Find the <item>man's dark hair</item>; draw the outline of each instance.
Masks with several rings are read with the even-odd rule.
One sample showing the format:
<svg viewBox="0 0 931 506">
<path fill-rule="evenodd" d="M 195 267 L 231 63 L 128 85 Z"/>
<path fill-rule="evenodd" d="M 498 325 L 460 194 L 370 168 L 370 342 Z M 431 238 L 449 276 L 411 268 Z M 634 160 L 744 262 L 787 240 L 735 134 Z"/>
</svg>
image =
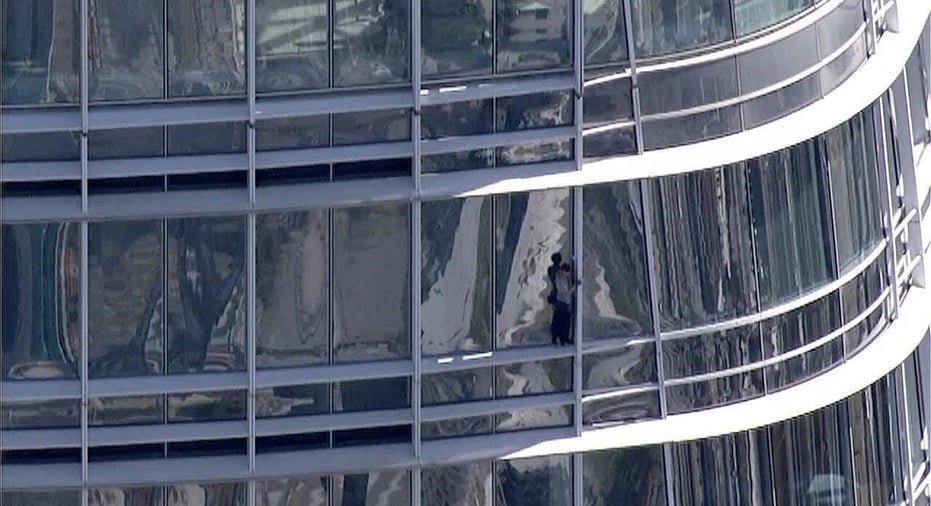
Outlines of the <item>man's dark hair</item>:
<svg viewBox="0 0 931 506">
<path fill-rule="evenodd" d="M 562 258 L 561 253 L 557 252 L 553 254 L 552 253 L 551 260 L 553 264 L 560 265 L 562 262 Z"/>
</svg>

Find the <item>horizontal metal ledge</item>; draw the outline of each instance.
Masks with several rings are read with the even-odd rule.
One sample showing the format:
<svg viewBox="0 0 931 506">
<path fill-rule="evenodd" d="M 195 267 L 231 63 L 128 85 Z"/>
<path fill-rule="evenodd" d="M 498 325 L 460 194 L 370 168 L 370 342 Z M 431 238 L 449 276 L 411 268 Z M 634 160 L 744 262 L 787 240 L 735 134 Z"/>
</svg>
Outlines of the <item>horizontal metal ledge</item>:
<svg viewBox="0 0 931 506">
<path fill-rule="evenodd" d="M 413 157 L 413 143 L 409 141 L 387 143 L 287 150 L 267 151 L 260 151 L 255 153 L 255 165 L 257 170 L 272 168 L 360 161 Z"/>
<path fill-rule="evenodd" d="M 225 372 L 221 373 L 205 373 L 176 375 L 140 376 L 116 378 L 92 379 L 88 380 L 88 397 L 127 396 L 172 393 L 180 393 L 214 391 L 236 389 L 245 389 L 248 385 L 248 375 L 244 372 Z"/>
<path fill-rule="evenodd" d="M 174 174 L 209 173 L 242 170 L 248 170 L 248 156 L 244 153 L 238 154 L 226 154 L 133 158 L 124 159 L 98 160 L 88 162 L 88 177 L 92 179 Z"/>
<path fill-rule="evenodd" d="M 197 422 L 137 425 L 113 427 L 92 427 L 88 429 L 88 446 L 111 446 L 169 442 L 242 438 L 248 437 L 248 421 L 235 421 Z"/>
<path fill-rule="evenodd" d="M 135 217 L 208 215 L 213 214 L 243 214 L 249 210 L 249 193 L 246 188 L 239 189 L 214 189 L 106 195 L 88 195 L 88 210 L 87 217 L 92 220 L 113 218 L 128 219 Z"/>
<path fill-rule="evenodd" d="M 244 96 L 243 98 L 205 101 L 192 101 L 150 104 L 128 105 L 90 106 L 88 112 L 88 122 L 90 130 L 170 125 L 244 121 L 249 120 L 249 106 Z"/>
<path fill-rule="evenodd" d="M 589 340 L 583 339 L 582 343 L 583 353 L 587 355 L 602 352 L 615 351 L 634 346 L 648 344 L 654 344 L 656 340 L 655 336 L 651 335 L 650 336 L 620 337 L 603 339 Z"/>
<path fill-rule="evenodd" d="M 413 95 L 409 86 L 403 90 L 390 90 L 357 92 L 345 91 L 327 92 L 314 95 L 279 97 L 256 97 L 256 116 L 258 120 L 322 114 L 371 111 L 388 109 L 411 108 L 414 104 Z"/>
<path fill-rule="evenodd" d="M 5 134 L 57 131 L 81 131 L 81 110 L 77 107 L 73 108 L 37 109 L 3 109 L 0 115 L 0 131 Z"/>
<path fill-rule="evenodd" d="M 421 442 L 421 460 L 424 465 L 438 465 L 500 458 L 505 454 L 514 453 L 552 440 L 568 438 L 575 436 L 575 429 L 571 427 L 562 427 L 521 431 L 480 436 L 476 436 L 428 441 Z"/>
<path fill-rule="evenodd" d="M 414 200 L 416 196 L 413 179 L 408 177 L 399 177 L 395 178 L 364 179 L 326 183 L 315 183 L 260 187 L 255 189 L 255 209 L 259 211 L 277 211 L 298 210 L 323 207 L 354 206 L 385 202 L 408 201 Z"/>
<path fill-rule="evenodd" d="M 20 429 L 0 431 L 0 447 L 4 450 L 44 449 L 77 447 L 81 447 L 81 428 L 56 428 L 54 429 Z"/>
<path fill-rule="evenodd" d="M 4 402 L 35 401 L 40 401 L 58 399 L 81 399 L 81 380 L 14 380 L 3 379 L 0 391 L 0 401 Z"/>
<path fill-rule="evenodd" d="M 0 182 L 12 182 L 80 180 L 82 176 L 80 161 L 40 161 L 36 162 L 3 162 L 3 169 L 0 173 Z"/>
<path fill-rule="evenodd" d="M 256 437 L 352 429 L 368 427 L 380 427 L 413 423 L 413 414 L 411 408 L 401 409 L 325 414 L 309 416 L 281 417 L 256 420 Z"/>
<path fill-rule="evenodd" d="M 37 489 L 82 487 L 82 467 L 80 463 L 52 463 L 50 464 L 17 464 L 11 465 L 5 464 L 0 467 L 0 489 L 4 490 L 21 489 Z"/>
<path fill-rule="evenodd" d="M 421 421 L 428 422 L 482 415 L 486 415 L 536 407 L 548 407 L 572 404 L 576 398 L 572 392 L 564 393 L 528 395 L 519 397 L 502 398 L 490 400 L 448 404 L 422 407 Z"/>
<path fill-rule="evenodd" d="M 578 173 L 575 161 L 565 161 L 534 164 L 485 169 L 439 174 L 424 174 L 421 179 L 421 196 L 425 199 L 437 199 L 457 197 L 481 196 L 513 192 L 512 185 L 523 186 L 518 192 L 544 188 L 532 188 L 533 180 L 554 176 L 560 183 L 546 188 L 566 188 L 574 186 L 573 181 Z"/>
<path fill-rule="evenodd" d="M 15 222 L 62 221 L 79 219 L 82 215 L 81 208 L 81 196 L 76 195 L 72 196 L 24 197 L 16 197 L 0 196 L 0 216 L 4 223 Z"/>
<path fill-rule="evenodd" d="M 260 454 L 255 457 L 256 466 L 255 477 L 261 478 L 366 472 L 376 469 L 385 469 L 415 467 L 417 463 L 411 443 L 375 445 L 366 446 Z"/>
<path fill-rule="evenodd" d="M 430 155 L 465 151 L 535 142 L 562 140 L 574 138 L 578 130 L 573 126 L 546 128 L 470 136 L 454 137 L 421 141 L 421 155 Z"/>
<path fill-rule="evenodd" d="M 176 482 L 227 481 L 249 478 L 248 457 L 235 455 L 233 456 L 216 456 L 138 460 L 88 463 L 88 486 L 147 484 L 158 484 Z"/>
<path fill-rule="evenodd" d="M 487 367 L 553 359 L 565 358 L 574 356 L 574 350 L 570 347 L 557 347 L 550 346 L 541 346 L 514 348 L 484 352 L 477 352 L 453 355 L 433 356 L 424 356 L 421 360 L 421 368 L 423 374 L 441 373 Z"/>
<path fill-rule="evenodd" d="M 592 402 L 609 398 L 620 397 L 659 390 L 659 386 L 654 382 L 649 384 L 630 385 L 624 386 L 583 390 L 582 402 Z"/>
<path fill-rule="evenodd" d="M 395 360 L 389 361 L 357 363 L 325 366 L 318 366 L 272 369 L 258 369 L 255 373 L 255 388 L 264 388 L 288 385 L 323 383 L 352 380 L 378 379 L 407 376 L 412 375 L 414 370 L 413 362 L 409 360 Z"/>
<path fill-rule="evenodd" d="M 575 76 L 570 73 L 555 75 L 550 75 L 539 77 L 524 77 L 458 85 L 439 85 L 435 86 L 427 85 L 420 92 L 421 106 L 427 106 L 498 97 L 504 97 L 556 91 L 573 90 L 575 86 Z"/>
</svg>

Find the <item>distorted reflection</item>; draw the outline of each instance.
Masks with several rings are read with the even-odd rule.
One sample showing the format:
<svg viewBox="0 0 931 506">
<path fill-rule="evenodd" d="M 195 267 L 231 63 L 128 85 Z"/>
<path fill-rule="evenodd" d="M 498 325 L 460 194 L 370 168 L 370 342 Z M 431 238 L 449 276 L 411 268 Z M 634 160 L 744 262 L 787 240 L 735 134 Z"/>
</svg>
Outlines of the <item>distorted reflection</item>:
<svg viewBox="0 0 931 506">
<path fill-rule="evenodd" d="M 583 369 L 582 376 L 584 389 L 600 389 L 650 383 L 657 381 L 656 370 L 656 347 L 655 342 L 628 346 L 621 349 L 583 355 Z"/>
<path fill-rule="evenodd" d="M 149 395 L 143 396 L 102 397 L 88 399 L 88 422 L 90 426 L 113 426 L 143 424 L 159 424 L 165 422 L 165 406 L 166 400 L 164 395 Z"/>
<path fill-rule="evenodd" d="M 330 409 L 329 394 L 329 385 L 325 383 L 320 384 L 292 385 L 255 389 L 255 410 L 257 418 L 267 418 L 287 416 L 299 416 L 328 413 Z"/>
<path fill-rule="evenodd" d="M 331 477 L 333 503 L 345 506 L 372 506 L 409 504 L 411 497 L 410 473 L 406 470 L 385 470 L 366 473 L 337 476 Z"/>
<path fill-rule="evenodd" d="M 493 505 L 492 462 L 479 462 L 472 464 L 465 464 L 450 466 L 424 468 L 422 472 L 422 504 L 428 505 L 469 506 L 488 506 Z"/>
<path fill-rule="evenodd" d="M 762 360 L 760 329 L 758 324 L 743 327 L 663 342 L 663 352 L 664 372 L 667 378 L 679 378 L 716 372 L 756 363 Z"/>
<path fill-rule="evenodd" d="M 628 57 L 627 40 L 622 0 L 583 0 L 583 7 L 584 19 L 585 65 L 591 65 L 624 62 Z"/>
<path fill-rule="evenodd" d="M 421 63 L 424 76 L 433 77 L 462 76 L 491 73 L 492 67 L 492 39 L 493 13 L 492 0 L 458 0 L 454 1 L 429 1 L 423 2 L 421 37 L 423 48 Z"/>
<path fill-rule="evenodd" d="M 668 413 L 682 413 L 730 403 L 759 396 L 764 393 L 764 386 L 763 371 L 755 370 L 747 373 L 737 374 L 726 377 L 666 387 Z"/>
<path fill-rule="evenodd" d="M 0 430 L 27 429 L 74 428 L 81 425 L 80 419 L 81 405 L 80 399 L 62 399 L 46 401 L 24 401 L 10 402 L 4 401 L 0 406 Z"/>
<path fill-rule="evenodd" d="M 247 488 L 245 482 L 230 482 L 228 483 L 196 483 L 171 485 L 167 487 L 167 501 L 166 506 L 189 506 L 193 504 L 204 506 L 246 506 L 246 492 Z"/>
<path fill-rule="evenodd" d="M 659 394 L 657 390 L 646 390 L 642 391 L 613 393 L 608 395 L 591 396 L 583 399 L 582 409 L 584 425 L 605 424 L 655 418 L 659 418 L 660 414 Z"/>
<path fill-rule="evenodd" d="M 574 100 L 571 91 L 538 93 L 495 98 L 495 132 L 501 132 L 570 125 L 573 121 Z"/>
<path fill-rule="evenodd" d="M 424 375 L 422 379 L 422 405 L 430 405 L 478 400 L 491 399 L 494 393 L 493 368 L 488 367 Z"/>
<path fill-rule="evenodd" d="M 329 484 L 326 476 L 311 476 L 311 477 L 268 480 L 258 480 L 255 484 L 255 506 L 327 506 Z"/>
<path fill-rule="evenodd" d="M 463 436 L 489 434 L 493 433 L 494 415 L 479 415 L 475 416 L 441 420 L 422 423 L 422 437 L 424 440 L 446 438 Z"/>
<path fill-rule="evenodd" d="M 499 506 L 569 506 L 572 502 L 571 496 L 572 484 L 571 473 L 572 463 L 570 455 L 558 455 L 496 462 L 496 476 L 497 482 L 495 503 Z"/>
<path fill-rule="evenodd" d="M 666 497 L 662 447 L 657 445 L 647 447 L 598 451 L 582 453 L 583 469 L 582 473 L 583 503 L 588 506 L 613 506 L 625 504 L 640 506 L 666 506 Z"/>
<path fill-rule="evenodd" d="M 744 35 L 777 23 L 790 17 L 813 4 L 813 0 L 776 0 L 764 3 L 753 0 L 734 0 L 734 9 L 735 23 L 738 36 Z"/>
<path fill-rule="evenodd" d="M 244 0 L 207 0 L 196 2 L 185 0 L 167 0 L 168 36 L 168 62 L 169 96 L 174 97 L 223 95 L 239 94 L 245 90 L 245 17 Z"/>
<path fill-rule="evenodd" d="M 199 422 L 242 419 L 246 418 L 246 390 L 230 390 L 229 391 L 201 392 L 182 394 L 167 394 L 167 418 L 169 423 L 188 422 Z"/>
<path fill-rule="evenodd" d="M 139 2 L 128 2 L 121 0 L 88 0 L 88 92 L 90 101 L 128 100 L 133 99 L 160 98 L 164 97 L 164 5 L 162 1 Z"/>
<path fill-rule="evenodd" d="M 333 33 L 333 81 L 335 86 L 352 86 L 403 82 L 409 77 L 409 0 L 336 0 L 335 7 Z"/>
<path fill-rule="evenodd" d="M 730 3 L 726 0 L 632 0 L 633 31 L 637 57 L 656 56 L 714 44 L 727 40 L 733 36 Z"/>
<path fill-rule="evenodd" d="M 165 489 L 162 487 L 135 487 L 93 488 L 88 490 L 88 506 L 132 506 L 136 505 L 149 506 L 164 506 L 164 497 Z"/>
<path fill-rule="evenodd" d="M 312 89 L 325 87 L 329 85 L 328 62 L 328 2 L 324 0 L 257 0 L 255 5 L 256 29 L 256 89 L 257 93 L 280 91 Z"/>
<path fill-rule="evenodd" d="M 572 363 L 570 358 L 527 362 L 496 367 L 495 382 L 495 389 L 498 398 L 558 392 L 571 390 L 572 380 Z"/>
<path fill-rule="evenodd" d="M 532 407 L 494 414 L 494 428 L 496 433 L 500 433 L 541 428 L 566 426 L 572 424 L 573 408 L 570 404 L 565 406 L 539 407 Z"/>
<path fill-rule="evenodd" d="M 504 72 L 563 67 L 568 66 L 571 62 L 571 3 L 565 0 L 498 0 L 496 17 L 497 71 Z"/>
<path fill-rule="evenodd" d="M 766 449 L 758 447 L 760 440 L 755 433 L 744 433 L 671 445 L 671 459 L 669 466 L 673 474 L 673 496 L 677 505 L 686 506 L 697 506 L 711 504 L 723 506 L 754 505 L 763 504 L 762 497 L 769 489 L 767 473 L 770 467 L 767 461 Z M 799 503 L 804 504 L 822 504 L 818 503 Z"/>
</svg>

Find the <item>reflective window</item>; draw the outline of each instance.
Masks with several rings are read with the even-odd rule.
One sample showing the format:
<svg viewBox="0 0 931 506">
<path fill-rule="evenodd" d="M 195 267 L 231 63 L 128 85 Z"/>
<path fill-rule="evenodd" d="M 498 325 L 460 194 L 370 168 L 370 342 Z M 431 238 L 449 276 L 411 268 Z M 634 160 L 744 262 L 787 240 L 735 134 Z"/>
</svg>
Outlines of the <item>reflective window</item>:
<svg viewBox="0 0 931 506">
<path fill-rule="evenodd" d="M 317 115 L 315 116 L 279 118 L 256 122 L 255 135 L 256 151 L 267 151 L 271 150 L 325 147 L 330 144 L 330 130 L 329 117 L 325 115 Z"/>
<path fill-rule="evenodd" d="M 44 379 L 77 378 L 80 352 L 80 226 L 76 223 L 44 223 L 40 224 L 3 225 L 0 246 L 3 258 L 2 293 L 2 353 L 3 379 Z"/>
<path fill-rule="evenodd" d="M 337 476 L 332 477 L 332 504 L 337 504 L 343 506 L 362 506 L 405 505 L 410 504 L 411 494 L 410 473 L 406 470 L 385 470 L 366 473 Z"/>
<path fill-rule="evenodd" d="M 198 422 L 243 419 L 246 417 L 246 390 L 231 390 L 227 391 L 204 392 L 181 394 L 167 394 L 167 415 L 169 423 L 190 422 Z"/>
<path fill-rule="evenodd" d="M 88 159 L 93 160 L 123 158 L 154 157 L 164 156 L 165 148 L 164 127 L 146 127 L 144 128 L 129 128 L 102 130 L 93 130 L 88 133 Z"/>
<path fill-rule="evenodd" d="M 784 38 L 737 55 L 740 90 L 744 94 L 756 91 L 794 77 L 818 63 L 820 59 L 817 40 L 817 24 L 812 24 Z M 811 0 L 775 0 L 767 3 L 752 3 L 753 7 L 764 8 L 786 2 L 811 3 Z M 747 0 L 738 0 L 745 10 L 751 6 L 751 2 Z M 786 54 L 791 54 L 793 58 L 784 58 Z"/>
<path fill-rule="evenodd" d="M 241 370 L 245 369 L 245 236 L 245 218 L 233 217 L 169 219 L 167 236 L 168 294 L 167 334 L 168 338 L 168 372 L 174 374 L 214 371 Z"/>
<path fill-rule="evenodd" d="M 733 37 L 730 5 L 727 0 L 632 0 L 635 53 L 638 57 L 656 56 L 719 43 Z"/>
<path fill-rule="evenodd" d="M 385 110 L 333 114 L 332 119 L 333 135 L 332 140 L 334 146 L 358 144 L 409 140 L 411 131 L 410 122 L 410 111 L 406 109 L 393 109 Z"/>
<path fill-rule="evenodd" d="M 552 427 L 567 426 L 571 424 L 573 419 L 573 407 L 569 405 L 560 406 L 525 408 L 494 414 L 494 424 L 495 432 L 498 433 Z"/>
<path fill-rule="evenodd" d="M 497 506 L 569 506 L 571 502 L 572 481 L 571 474 L 572 463 L 570 455 L 550 456 L 496 462 L 495 490 Z"/>
<path fill-rule="evenodd" d="M 352 86 L 402 82 L 407 80 L 409 75 L 409 0 L 362 0 L 344 8 L 337 8 L 334 14 L 333 25 L 333 83 L 337 86 Z"/>
<path fill-rule="evenodd" d="M 257 388 L 255 393 L 256 401 L 255 409 L 257 418 L 266 418 L 286 416 L 299 416 L 328 413 L 330 410 L 329 385 L 325 383 L 320 384 L 292 385 L 264 388 Z"/>
<path fill-rule="evenodd" d="M 187 506 L 194 504 L 205 506 L 246 506 L 246 484 L 242 482 L 229 482 L 227 483 L 199 483 L 171 485 L 167 487 L 167 501 L 166 506 Z"/>
<path fill-rule="evenodd" d="M 614 393 L 591 396 L 583 399 L 582 409 L 583 415 L 583 425 L 598 425 L 647 419 L 660 418 L 660 403 L 658 390 L 641 391 Z"/>
<path fill-rule="evenodd" d="M 491 198 L 469 198 L 426 202 L 422 204 L 422 236 L 421 309 L 422 349 L 424 354 L 432 355 L 462 351 L 488 350 L 492 348 L 491 295 Z"/>
<path fill-rule="evenodd" d="M 584 21 L 585 65 L 593 65 L 611 63 L 626 63 L 628 56 L 626 29 L 622 0 L 584 0 L 583 5 Z"/>
<path fill-rule="evenodd" d="M 842 339 L 834 339 L 827 343 L 807 351 L 801 355 L 798 355 L 769 366 L 764 369 L 767 391 L 772 392 L 797 384 L 811 377 L 824 372 L 843 361 L 844 353 L 844 343 Z"/>
<path fill-rule="evenodd" d="M 644 150 L 650 150 L 671 147 L 720 137 L 741 131 L 740 105 L 736 105 L 714 110 L 659 120 L 648 120 L 643 123 Z"/>
<path fill-rule="evenodd" d="M 613 506 L 623 504 L 633 506 L 666 506 L 666 496 L 662 445 L 644 447 L 586 452 L 582 454 L 583 469 L 582 474 L 583 500 L 585 505 L 596 506 Z"/>
<path fill-rule="evenodd" d="M 431 374 L 425 374 L 422 378 L 422 403 L 424 406 L 448 403 L 492 399 L 494 392 L 493 367 L 462 370 Z"/>
<path fill-rule="evenodd" d="M 645 335 L 653 332 L 649 300 L 643 220 L 639 183 L 634 182 L 586 186 L 583 190 L 584 294 L 582 329 L 584 339 L 591 339 Z"/>
<path fill-rule="evenodd" d="M 54 2 L 43 0 L 16 0 L 2 3 L 3 34 L 1 83 L 2 83 L 2 104 L 29 104 L 50 102 L 75 103 L 80 99 L 80 17 L 78 0 L 65 0 Z"/>
<path fill-rule="evenodd" d="M 76 132 L 43 132 L 38 133 L 4 134 L 0 138 L 0 148 L 2 148 L 2 162 L 59 161 L 80 161 L 80 134 Z"/>
<path fill-rule="evenodd" d="M 495 124 L 497 132 L 502 132 L 571 125 L 573 121 L 574 100 L 572 92 L 568 91 L 548 92 L 495 98 Z"/>
<path fill-rule="evenodd" d="M 496 166 L 502 166 L 537 163 L 565 160 L 570 160 L 573 156 L 573 139 L 552 142 L 544 141 L 533 142 L 512 146 L 500 147 L 496 148 Z"/>
<path fill-rule="evenodd" d="M 410 378 L 402 377 L 400 378 L 390 378 L 336 382 L 332 384 L 332 412 L 345 412 L 404 408 L 410 406 Z"/>
<path fill-rule="evenodd" d="M 245 87 L 245 16 L 243 0 L 208 0 L 197 2 L 185 0 L 167 0 L 168 52 L 168 88 L 170 97 L 179 97 L 242 94 Z"/>
<path fill-rule="evenodd" d="M 459 136 L 492 133 L 494 129 L 494 104 L 492 100 L 488 99 L 444 104 L 424 107 L 422 117 L 422 139 L 432 139 L 453 136 Z"/>
<path fill-rule="evenodd" d="M 744 128 L 749 129 L 775 120 L 788 115 L 821 98 L 820 79 L 819 74 L 815 73 L 796 82 L 759 97 L 742 102 L 740 106 L 743 116 Z"/>
<path fill-rule="evenodd" d="M 931 133 L 929 133 L 928 114 L 928 103 L 927 98 L 931 92 L 927 89 L 928 84 L 926 63 L 931 55 L 927 54 L 927 50 L 918 43 L 906 63 L 905 74 L 907 80 L 912 134 L 912 144 L 921 145 L 931 140 Z M 927 31 L 922 37 L 927 39 Z"/>
<path fill-rule="evenodd" d="M 740 505 L 761 504 L 761 494 L 768 491 L 771 478 L 762 474 L 768 472 L 769 466 L 764 464 L 761 469 L 759 456 L 766 451 L 757 447 L 758 439 L 745 433 L 730 435 L 671 445 L 673 497 L 678 506 L 697 506 L 707 504 L 736 506 Z"/>
<path fill-rule="evenodd" d="M 905 391 L 906 411 L 901 411 L 907 414 L 908 431 L 908 443 L 910 459 L 910 469 L 913 474 L 917 472 L 927 458 L 927 452 L 923 445 L 923 441 L 927 436 L 927 414 L 924 410 L 927 404 L 926 397 L 931 386 L 923 383 L 920 359 L 920 354 L 916 352 L 904 362 Z"/>
<path fill-rule="evenodd" d="M 822 68 L 819 72 L 821 79 L 821 84 L 822 94 L 826 95 L 832 91 L 842 83 L 859 68 L 862 63 L 866 61 L 867 55 L 866 38 L 862 34 L 854 43 L 832 62 Z"/>
<path fill-rule="evenodd" d="M 644 115 L 683 110 L 714 103 L 729 99 L 739 95 L 736 58 L 727 58 L 708 63 L 673 69 L 638 73 L 641 107 Z"/>
<path fill-rule="evenodd" d="M 421 172 L 425 174 L 443 172 L 452 172 L 462 170 L 468 170 L 494 167 L 495 163 L 495 150 L 491 148 L 468 151 L 464 151 L 424 156 L 421 163 Z"/>
<path fill-rule="evenodd" d="M 607 76 L 603 79 L 599 79 L 596 73 L 591 80 L 584 86 L 583 121 L 586 127 L 606 123 L 628 120 L 632 118 L 633 110 L 631 99 L 631 82 L 629 78 L 611 78 Z"/>
<path fill-rule="evenodd" d="M 495 242 L 495 283 L 496 343 L 499 348 L 545 344 L 554 339 L 550 331 L 553 312 L 548 301 L 550 283 L 547 271 L 552 255 L 558 252 L 566 262 L 571 262 L 571 193 L 566 189 L 552 190 L 494 196 Z"/>
<path fill-rule="evenodd" d="M 492 489 L 492 462 L 478 462 L 477 463 L 448 466 L 423 468 L 421 477 L 422 491 L 421 503 L 427 505 L 468 506 L 489 506 L 493 504 Z"/>
<path fill-rule="evenodd" d="M 103 101 L 160 98 L 164 96 L 164 2 L 126 2 L 119 0 L 90 0 L 88 6 L 88 53 L 89 59 L 88 92 L 90 101 Z"/>
<path fill-rule="evenodd" d="M 902 489 L 897 483 L 898 466 L 896 445 L 899 439 L 899 429 L 897 425 L 894 395 L 882 380 L 847 399 L 850 432 L 852 443 L 850 450 L 853 462 L 853 475 L 857 485 L 855 490 L 859 504 L 893 504 L 902 501 Z"/>
<path fill-rule="evenodd" d="M 571 3 L 565 0 L 543 0 L 535 2 L 520 2 L 516 0 L 497 0 L 496 27 L 497 48 L 496 60 L 498 72 L 508 72 L 526 70 L 566 67 L 571 63 L 572 23 Z"/>
<path fill-rule="evenodd" d="M 659 178 L 653 184 L 653 217 L 660 323 L 663 330 L 683 328 L 754 313 L 757 307 L 752 238 L 748 206 L 746 173 L 742 164 L 678 176 Z"/>
<path fill-rule="evenodd" d="M 333 283 L 332 287 L 333 359 L 337 362 L 348 362 L 407 357 L 410 352 L 409 317 L 410 311 L 410 226 L 408 205 L 386 205 L 338 209 L 333 212 Z"/>
<path fill-rule="evenodd" d="M 479 415 L 475 416 L 441 420 L 423 423 L 422 426 L 422 438 L 426 440 L 446 438 L 471 435 L 491 434 L 493 432 L 494 420 L 494 415 Z"/>
<path fill-rule="evenodd" d="M 584 389 L 600 389 L 656 382 L 656 345 L 652 343 L 644 343 L 625 347 L 621 349 L 583 355 L 583 371 L 582 376 Z"/>
<path fill-rule="evenodd" d="M 165 420 L 165 395 L 149 395 L 145 396 L 105 397 L 93 398 L 88 399 L 88 418 L 90 426 L 112 426 L 142 424 L 162 424 Z"/>
<path fill-rule="evenodd" d="M 864 23 L 864 12 L 862 4 L 859 0 L 843 0 L 838 6 L 817 22 L 818 28 L 818 46 L 821 57 L 826 58 L 849 41 Z"/>
<path fill-rule="evenodd" d="M 89 299 L 88 346 L 89 374 L 91 378 L 156 374 L 164 372 L 164 359 L 163 322 L 164 318 L 163 263 L 164 228 L 161 221 L 146 221 L 108 222 L 93 222 L 88 225 L 88 293 Z"/>
<path fill-rule="evenodd" d="M 217 123 L 182 125 L 168 125 L 167 130 L 167 155 L 194 155 L 232 153 L 246 152 L 246 123 Z"/>
<path fill-rule="evenodd" d="M 688 412 L 726 404 L 759 396 L 764 393 L 764 385 L 763 374 L 761 370 L 755 370 L 751 372 L 687 384 L 667 386 L 667 406 L 669 414 Z"/>
<path fill-rule="evenodd" d="M 150 487 L 124 487 L 102 488 L 93 488 L 88 490 L 88 506 L 163 506 L 165 490 L 163 487 L 155 486 Z"/>
<path fill-rule="evenodd" d="M 572 389 L 572 362 L 570 358 L 512 364 L 496 367 L 495 382 L 495 389 L 497 398 L 568 391 Z"/>
<path fill-rule="evenodd" d="M 839 297 L 835 293 L 792 311 L 762 322 L 762 335 L 763 357 L 770 358 L 785 353 L 826 336 L 841 326 Z"/>
<path fill-rule="evenodd" d="M 795 14 L 814 4 L 812 0 L 772 0 L 768 2 L 760 2 L 753 0 L 734 0 L 734 13 L 737 35 L 741 36 L 775 24 Z"/>
<path fill-rule="evenodd" d="M 586 158 L 597 158 L 628 154 L 637 154 L 636 136 L 633 126 L 625 128 L 615 128 L 594 132 L 585 132 L 583 139 L 583 156 Z"/>
<path fill-rule="evenodd" d="M 814 141 L 810 141 L 748 162 L 751 214 L 757 257 L 761 309 L 765 309 L 825 283 L 834 276 L 835 269 L 830 214 L 827 175 Z"/>
<path fill-rule="evenodd" d="M 256 368 L 307 365 L 328 362 L 329 311 L 328 274 L 329 224 L 326 208 L 288 213 L 258 215 L 256 219 Z"/>
<path fill-rule="evenodd" d="M 0 406 L 0 430 L 25 429 L 42 429 L 75 428 L 80 427 L 80 399 L 62 399 L 60 400 L 3 402 Z"/>
<path fill-rule="evenodd" d="M 312 476 L 308 477 L 270 480 L 257 480 L 255 484 L 255 506 L 327 506 L 329 484 L 326 476 Z"/>
<path fill-rule="evenodd" d="M 663 356 L 665 377 L 671 379 L 698 375 L 731 369 L 759 362 L 762 358 L 759 328 L 757 324 L 720 332 L 667 341 L 663 342 Z"/>
<path fill-rule="evenodd" d="M 492 55 L 493 9 L 491 0 L 458 0 L 451 2 L 433 0 L 423 2 L 421 30 L 422 56 L 421 61 L 423 76 L 428 77 L 465 76 L 475 74 L 487 74 L 492 72 Z"/>
<path fill-rule="evenodd" d="M 257 0 L 255 5 L 256 43 L 256 89 L 257 93 L 328 87 L 329 82 L 328 67 L 328 2 L 324 0 Z"/>
</svg>

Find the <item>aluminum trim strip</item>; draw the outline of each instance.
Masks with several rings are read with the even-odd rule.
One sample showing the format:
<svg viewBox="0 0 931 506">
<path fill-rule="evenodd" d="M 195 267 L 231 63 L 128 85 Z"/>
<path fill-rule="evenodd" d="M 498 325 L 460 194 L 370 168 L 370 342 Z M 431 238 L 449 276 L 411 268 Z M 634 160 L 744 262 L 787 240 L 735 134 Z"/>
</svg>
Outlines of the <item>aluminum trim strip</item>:
<svg viewBox="0 0 931 506">
<path fill-rule="evenodd" d="M 397 360 L 393 361 L 371 362 L 326 366 L 318 366 L 272 369 L 256 369 L 256 388 L 265 388 L 288 385 L 324 383 L 351 380 L 387 378 L 409 376 L 413 375 L 413 363 L 408 360 Z"/>
<path fill-rule="evenodd" d="M 53 429 L 21 429 L 0 431 L 0 446 L 5 451 L 14 450 L 57 448 L 77 448 L 81 446 L 81 428 L 55 428 Z"/>
<path fill-rule="evenodd" d="M 143 376 L 116 378 L 92 379 L 88 380 L 88 394 L 91 397 L 147 395 L 151 394 L 200 392 L 239 389 L 247 389 L 248 381 L 246 371 L 241 372 L 207 373 L 178 375 Z"/>
<path fill-rule="evenodd" d="M 199 422 L 137 425 L 113 427 L 91 427 L 88 432 L 89 446 L 118 446 L 136 444 L 201 440 L 212 440 L 236 438 L 245 438 L 248 434 L 248 423 L 244 420 L 231 421 Z"/>
<path fill-rule="evenodd" d="M 571 348 L 555 348 L 551 346 L 537 346 L 533 347 L 527 347 L 496 350 L 492 351 L 440 356 L 423 356 L 422 373 L 427 374 L 441 373 L 471 369 L 520 363 L 573 357 L 574 353 Z"/>
<path fill-rule="evenodd" d="M 464 417 L 498 413 L 534 407 L 546 407 L 566 405 L 571 405 L 574 401 L 576 395 L 572 392 L 544 394 L 460 403 L 426 406 L 422 408 L 422 421 L 429 422 Z"/>
<path fill-rule="evenodd" d="M 413 416 L 410 408 L 401 408 L 401 409 L 344 413 L 337 413 L 307 416 L 268 418 L 261 418 L 256 420 L 256 436 L 258 437 L 352 429 L 360 428 L 407 424 L 413 423 Z"/>
<path fill-rule="evenodd" d="M 542 141 L 560 140 L 573 138 L 576 134 L 576 126 L 568 126 L 566 127 L 544 128 L 492 134 L 456 137 L 431 140 L 425 140 L 421 142 L 421 152 L 424 156 L 462 151 L 467 151 L 508 145 Z"/>
</svg>

